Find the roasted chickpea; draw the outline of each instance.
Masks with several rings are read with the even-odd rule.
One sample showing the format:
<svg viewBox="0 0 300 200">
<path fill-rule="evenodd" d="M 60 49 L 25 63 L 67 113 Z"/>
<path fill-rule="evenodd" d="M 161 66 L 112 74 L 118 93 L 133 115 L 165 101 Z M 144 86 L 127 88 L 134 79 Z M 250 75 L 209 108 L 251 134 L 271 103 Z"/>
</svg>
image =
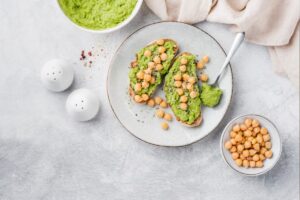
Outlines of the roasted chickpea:
<svg viewBox="0 0 300 200">
<path fill-rule="evenodd" d="M 141 96 L 143 101 L 147 101 L 149 98 L 150 97 L 146 94 L 142 94 Z"/>
<path fill-rule="evenodd" d="M 262 127 L 260 131 L 262 135 L 263 134 L 264 135 L 268 133 L 268 132 L 267 128 L 263 127 Z"/>
<path fill-rule="evenodd" d="M 186 82 L 183 82 L 182 85 L 182 89 L 184 89 L 184 91 L 187 87 L 187 86 Z"/>
<path fill-rule="evenodd" d="M 236 134 L 235 141 L 239 143 L 240 142 L 242 141 L 242 136 L 238 134 L 237 136 Z"/>
<path fill-rule="evenodd" d="M 182 82 L 180 81 L 175 81 L 174 84 L 174 86 L 178 88 L 182 86 Z"/>
<path fill-rule="evenodd" d="M 234 127 L 233 125 L 233 131 L 238 132 L 240 131 L 240 127 L 237 123 Z"/>
<path fill-rule="evenodd" d="M 158 52 L 162 54 L 163 53 L 166 51 L 166 48 L 162 46 L 158 47 Z"/>
<path fill-rule="evenodd" d="M 260 133 L 260 128 L 259 127 L 255 127 L 253 131 L 257 134 Z"/>
<path fill-rule="evenodd" d="M 193 84 L 189 83 L 186 85 L 186 87 L 189 91 L 193 90 L 194 86 L 193 88 Z"/>
<path fill-rule="evenodd" d="M 187 74 L 183 74 L 183 76 L 182 77 L 184 81 L 188 81 L 189 77 L 189 75 Z"/>
<path fill-rule="evenodd" d="M 271 149 L 272 145 L 272 143 L 270 142 L 266 142 L 265 145 L 266 149 Z"/>
<path fill-rule="evenodd" d="M 188 62 L 189 61 L 185 58 L 181 58 L 180 62 L 182 65 L 186 65 Z"/>
<path fill-rule="evenodd" d="M 252 127 L 254 127 L 254 128 L 259 126 L 261 124 L 257 121 L 259 120 L 254 119 L 252 122 Z"/>
<path fill-rule="evenodd" d="M 201 60 L 202 61 L 198 61 L 197 66 L 198 69 L 203 69 L 205 65 L 203 61 Z"/>
<path fill-rule="evenodd" d="M 205 56 L 201 59 L 206 63 L 210 62 L 209 61 L 209 57 L 208 56 Z"/>
<path fill-rule="evenodd" d="M 163 65 L 159 64 L 158 63 L 155 67 L 155 68 L 157 71 L 161 71 L 163 69 Z"/>
<path fill-rule="evenodd" d="M 237 151 L 241 153 L 244 149 L 244 145 L 240 144 L 238 145 L 237 146 Z"/>
<path fill-rule="evenodd" d="M 152 71 L 152 69 L 148 68 L 145 70 L 144 69 L 145 74 L 151 75 Z"/>
<path fill-rule="evenodd" d="M 260 154 L 259 157 L 261 161 L 264 161 L 266 159 L 264 155 L 262 154 Z"/>
<path fill-rule="evenodd" d="M 263 140 L 266 142 L 270 141 L 270 135 L 268 134 L 264 135 L 263 136 Z"/>
<path fill-rule="evenodd" d="M 144 56 L 149 57 L 153 54 L 152 53 L 150 50 L 145 50 L 144 55 Z"/>
<path fill-rule="evenodd" d="M 149 99 L 147 103 L 148 106 L 153 107 L 155 106 L 155 103 L 153 99 Z"/>
<path fill-rule="evenodd" d="M 158 96 L 154 98 L 156 104 L 158 105 L 162 102 L 162 98 Z"/>
<path fill-rule="evenodd" d="M 159 105 L 161 106 L 159 107 L 166 108 L 168 107 L 168 104 L 164 101 L 162 101 Z"/>
<path fill-rule="evenodd" d="M 240 159 L 236 159 L 235 162 L 238 166 L 242 166 L 242 160 Z"/>
<path fill-rule="evenodd" d="M 172 121 L 172 115 L 167 113 L 166 114 L 165 112 L 164 119 L 168 121 Z"/>
<path fill-rule="evenodd" d="M 256 150 L 252 149 L 250 149 L 249 152 L 250 156 L 254 156 L 256 154 Z"/>
<path fill-rule="evenodd" d="M 192 84 L 194 84 L 196 82 L 196 78 L 194 77 L 189 77 L 188 82 Z"/>
<path fill-rule="evenodd" d="M 162 53 L 160 56 L 161 61 L 163 61 L 167 60 L 168 57 L 166 53 Z"/>
<path fill-rule="evenodd" d="M 237 150 L 236 146 L 232 146 L 230 150 L 231 153 L 234 152 L 238 151 Z"/>
<path fill-rule="evenodd" d="M 181 65 L 179 68 L 181 72 L 185 72 L 186 70 L 186 65 Z"/>
<path fill-rule="evenodd" d="M 155 42 L 159 45 L 163 45 L 164 43 L 164 39 L 159 39 Z"/>
<path fill-rule="evenodd" d="M 246 137 L 250 137 L 252 134 L 253 133 L 249 130 L 246 130 L 244 133 L 244 134 Z"/>
<path fill-rule="evenodd" d="M 148 88 L 149 87 L 149 83 L 145 81 L 142 82 L 142 87 L 144 88 Z"/>
<path fill-rule="evenodd" d="M 270 151 L 266 151 L 264 154 L 266 158 L 271 158 L 273 154 L 272 151 L 273 150 L 268 150 Z"/>
<path fill-rule="evenodd" d="M 261 161 L 257 161 L 256 163 L 256 167 L 261 168 L 264 166 L 263 162 Z"/>
<path fill-rule="evenodd" d="M 248 130 L 253 131 L 254 128 L 251 126 L 252 127 L 248 127 Z"/>
<path fill-rule="evenodd" d="M 247 127 L 251 127 L 252 125 L 252 119 L 246 119 L 245 122 L 244 122 Z"/>
<path fill-rule="evenodd" d="M 253 145 L 257 143 L 256 139 L 254 139 L 251 141 L 252 145 Z"/>
<path fill-rule="evenodd" d="M 188 101 L 188 97 L 184 95 L 180 97 L 180 102 L 185 103 Z"/>
<path fill-rule="evenodd" d="M 253 145 L 253 147 L 256 151 L 260 151 L 260 145 L 257 143 Z"/>
<path fill-rule="evenodd" d="M 169 129 L 169 127 L 168 123 L 164 122 L 162 122 L 161 125 L 162 129 L 167 130 Z"/>
<path fill-rule="evenodd" d="M 136 75 L 137 78 L 140 79 L 144 79 L 144 72 L 143 71 L 139 71 Z"/>
<path fill-rule="evenodd" d="M 185 111 L 186 109 L 187 111 L 187 104 L 185 103 L 180 103 L 180 109 Z"/>
<path fill-rule="evenodd" d="M 232 145 L 233 144 L 229 141 L 227 141 L 224 146 L 226 146 L 224 147 L 228 150 L 231 149 Z"/>
<path fill-rule="evenodd" d="M 144 76 L 144 80 L 148 82 L 151 81 L 151 77 L 152 78 L 150 74 L 145 74 Z"/>
<path fill-rule="evenodd" d="M 262 149 L 261 147 L 260 153 L 262 154 L 266 154 L 264 153 L 268 150 L 267 149 L 263 147 Z"/>
<path fill-rule="evenodd" d="M 141 91 L 142 87 L 141 83 L 136 83 L 134 87 L 134 90 L 137 92 Z"/>
<path fill-rule="evenodd" d="M 155 56 L 153 59 L 154 63 L 159 64 L 161 63 L 161 60 L 159 56 Z"/>
<path fill-rule="evenodd" d="M 192 99 L 197 97 L 198 95 L 198 93 L 194 91 L 192 91 L 191 93 L 190 91 L 190 96 Z"/>
<path fill-rule="evenodd" d="M 134 98 L 134 100 L 138 103 L 142 102 L 142 99 L 140 95 L 135 95 Z"/>
<path fill-rule="evenodd" d="M 231 139 L 230 140 L 233 145 L 234 145 L 238 144 L 237 143 L 235 139 L 233 138 Z"/>
<path fill-rule="evenodd" d="M 246 149 L 249 149 L 251 146 L 251 142 L 249 141 L 245 141 L 244 145 Z"/>
<path fill-rule="evenodd" d="M 153 62 L 148 62 L 148 64 L 147 64 L 150 69 L 154 69 L 155 67 L 155 63 Z"/>
<path fill-rule="evenodd" d="M 180 88 L 176 89 L 176 90 L 179 96 L 183 95 L 184 93 L 183 89 Z"/>
<path fill-rule="evenodd" d="M 174 80 L 179 81 L 181 81 L 182 77 L 180 73 L 178 73 L 174 76 Z"/>
<path fill-rule="evenodd" d="M 258 134 L 256 138 L 257 141 L 260 145 L 262 143 L 263 139 L 262 135 L 260 134 Z"/>
<path fill-rule="evenodd" d="M 239 153 L 235 152 L 234 151 L 231 155 L 234 160 L 235 160 L 239 158 Z"/>
<path fill-rule="evenodd" d="M 232 131 L 230 133 L 230 137 L 232 138 L 236 138 L 234 137 L 238 134 L 236 132 Z"/>
<path fill-rule="evenodd" d="M 207 82 L 208 80 L 208 75 L 206 74 L 201 74 L 199 78 L 202 82 Z"/>
<path fill-rule="evenodd" d="M 242 154 L 244 157 L 248 157 L 249 155 L 249 151 L 248 150 L 244 150 L 242 153 Z"/>
<path fill-rule="evenodd" d="M 253 161 L 258 161 L 259 159 L 259 155 L 255 154 L 253 157 Z"/>
<path fill-rule="evenodd" d="M 156 116 L 159 118 L 163 118 L 165 113 L 164 112 L 164 111 L 160 109 L 156 111 Z"/>
<path fill-rule="evenodd" d="M 243 167 L 248 168 L 249 166 L 249 161 L 247 160 L 243 160 Z"/>
<path fill-rule="evenodd" d="M 249 161 L 249 164 L 251 168 L 254 168 L 256 165 L 255 161 Z"/>
<path fill-rule="evenodd" d="M 244 124 L 242 124 L 241 123 L 240 128 L 242 131 L 246 131 L 247 130 L 247 126 Z"/>
</svg>

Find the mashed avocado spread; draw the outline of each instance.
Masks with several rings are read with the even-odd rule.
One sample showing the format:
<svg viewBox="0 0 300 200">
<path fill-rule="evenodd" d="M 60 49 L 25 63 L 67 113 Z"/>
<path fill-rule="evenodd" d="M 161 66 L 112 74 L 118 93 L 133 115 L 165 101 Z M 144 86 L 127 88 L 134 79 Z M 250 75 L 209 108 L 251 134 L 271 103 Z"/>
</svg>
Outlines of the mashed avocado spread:
<svg viewBox="0 0 300 200">
<path fill-rule="evenodd" d="M 217 87 L 213 87 L 205 83 L 202 85 L 202 89 L 200 97 L 203 104 L 204 105 L 208 107 L 214 107 L 219 104 L 220 99 L 222 94 L 222 90 L 221 89 Z"/>
<path fill-rule="evenodd" d="M 187 103 L 188 107 L 187 110 L 184 110 L 180 109 L 180 97 L 178 93 L 176 91 L 176 87 L 174 87 L 174 78 L 173 78 L 175 74 L 180 73 L 180 59 L 184 57 L 188 62 L 187 64 L 186 73 L 191 77 L 197 77 L 196 72 L 196 66 L 195 62 L 196 58 L 194 55 L 185 55 L 177 58 L 168 73 L 165 79 L 165 83 L 164 90 L 166 94 L 166 98 L 174 113 L 180 120 L 188 124 L 192 124 L 196 121 L 195 120 L 199 118 L 201 110 L 201 101 L 199 95 L 195 98 L 189 98 Z M 195 92 L 199 93 L 199 88 L 197 84 L 195 84 L 194 89 Z M 189 91 L 185 89 L 184 94 L 184 95 L 189 96 Z"/>
<path fill-rule="evenodd" d="M 158 48 L 159 46 L 156 44 L 152 44 L 140 50 L 137 54 L 137 66 L 133 68 L 129 71 L 129 75 L 130 83 L 131 88 L 134 88 L 135 84 L 139 82 L 139 81 L 136 76 L 138 72 L 142 70 L 146 70 L 148 67 L 148 63 L 152 61 L 154 56 L 159 55 Z M 168 56 L 167 60 L 163 61 L 162 64 L 163 68 L 160 72 L 155 71 L 153 75 L 154 75 L 155 79 L 156 80 L 154 84 L 150 84 L 148 88 L 144 88 L 140 91 L 135 93 L 139 95 L 143 94 L 147 94 L 150 96 L 154 93 L 158 85 L 160 85 L 162 81 L 163 76 L 167 73 L 171 64 L 171 62 L 175 55 L 174 49 L 176 45 L 176 43 L 172 41 L 167 41 L 162 45 L 165 47 L 167 56 Z M 152 53 L 153 54 L 149 57 L 144 56 L 144 52 L 149 49 Z"/>
<path fill-rule="evenodd" d="M 58 0 L 59 4 L 63 11 L 72 21 L 80 26 L 90 29 L 97 30 L 101 30 L 114 27 L 128 18 L 132 12 L 138 0 Z"/>
</svg>

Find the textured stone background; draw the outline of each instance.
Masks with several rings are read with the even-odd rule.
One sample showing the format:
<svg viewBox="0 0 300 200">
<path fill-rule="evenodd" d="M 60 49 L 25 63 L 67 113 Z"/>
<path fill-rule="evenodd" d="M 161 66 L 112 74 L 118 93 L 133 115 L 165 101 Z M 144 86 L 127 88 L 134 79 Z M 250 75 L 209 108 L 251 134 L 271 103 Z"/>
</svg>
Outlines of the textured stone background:
<svg viewBox="0 0 300 200">
<path fill-rule="evenodd" d="M 111 111 L 106 97 L 105 84 L 108 63 L 114 52 L 126 36 L 142 26 L 160 20 L 144 6 L 139 14 L 131 24 L 120 31 L 106 35 L 91 34 L 80 30 L 67 21 L 56 7 L 55 1 L 33 0 L 22 1 L 12 0 L 1 0 L 0 7 L 0 138 L 0 200 L 42 200 L 122 199 L 141 200 L 155 199 L 190 200 L 194 199 L 209 200 L 217 200 L 221 199 L 236 200 L 268 199 L 273 200 L 295 200 L 299 198 L 299 94 L 288 80 L 275 74 L 272 69 L 269 56 L 265 48 L 245 43 L 232 61 L 234 77 L 234 90 L 233 101 L 223 123 L 209 136 L 201 141 L 189 146 L 177 148 L 168 148 L 153 146 L 143 142 L 130 135 L 118 122 Z M 277 125 L 283 140 L 283 153 L 278 165 L 267 174 L 257 177 L 246 177 L 238 174 L 226 166 L 219 153 L 219 140 L 222 129 L 231 118 L 245 113 L 256 113 L 264 115 L 272 120 Z M 74 62 L 76 71 L 76 81 L 70 90 L 62 93 L 52 93 L 43 88 L 39 79 L 39 72 L 44 62 L 55 57 L 69 59 Z M 97 118 L 87 123 L 78 123 L 68 118 L 64 109 L 64 103 L 71 90 L 80 87 L 88 87 L 98 92 L 101 103 L 101 111 Z M 197 25 L 213 35 L 221 44 L 227 52 L 234 36 L 224 25 L 202 23 Z M 103 51 L 92 68 L 83 67 L 79 60 L 81 49 L 91 49 L 92 46 Z"/>
</svg>

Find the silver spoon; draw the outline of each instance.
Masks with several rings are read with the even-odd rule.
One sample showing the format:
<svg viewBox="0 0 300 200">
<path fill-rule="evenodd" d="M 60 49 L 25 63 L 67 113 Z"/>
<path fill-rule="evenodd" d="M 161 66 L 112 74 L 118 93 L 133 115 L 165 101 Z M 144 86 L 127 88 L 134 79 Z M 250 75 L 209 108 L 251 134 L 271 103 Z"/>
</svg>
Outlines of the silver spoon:
<svg viewBox="0 0 300 200">
<path fill-rule="evenodd" d="M 243 32 L 239 33 L 237 33 L 237 34 L 232 45 L 230 50 L 226 58 L 224 63 L 221 68 L 219 73 L 216 79 L 211 86 L 215 87 L 218 86 L 218 82 L 223 72 L 224 72 L 228 65 L 232 57 L 238 49 L 243 41 L 244 41 L 245 35 L 245 33 Z"/>
</svg>

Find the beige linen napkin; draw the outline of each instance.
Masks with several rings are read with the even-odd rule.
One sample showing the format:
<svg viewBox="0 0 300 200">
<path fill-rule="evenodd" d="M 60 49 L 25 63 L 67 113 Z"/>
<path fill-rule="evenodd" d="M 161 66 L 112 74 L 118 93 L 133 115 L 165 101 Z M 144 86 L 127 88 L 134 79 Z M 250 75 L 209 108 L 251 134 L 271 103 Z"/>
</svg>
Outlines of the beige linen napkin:
<svg viewBox="0 0 300 200">
<path fill-rule="evenodd" d="M 299 4 L 298 0 L 270 0 L 268 1 L 260 0 L 189 0 L 146 0 L 146 3 L 151 10 L 163 20 L 177 21 L 189 23 L 193 24 L 204 20 L 222 23 L 231 25 L 231 29 L 236 32 L 245 31 L 246 40 L 250 42 L 268 47 L 272 62 L 277 72 L 286 74 L 291 81 L 299 88 Z"/>
</svg>

